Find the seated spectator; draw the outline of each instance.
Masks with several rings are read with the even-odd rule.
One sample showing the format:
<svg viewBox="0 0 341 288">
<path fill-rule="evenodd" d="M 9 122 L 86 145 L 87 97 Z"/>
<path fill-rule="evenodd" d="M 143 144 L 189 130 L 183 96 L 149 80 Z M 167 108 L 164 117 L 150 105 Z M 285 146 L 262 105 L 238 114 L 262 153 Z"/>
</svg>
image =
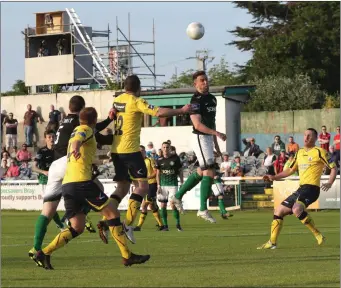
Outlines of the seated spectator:
<svg viewBox="0 0 341 288">
<path fill-rule="evenodd" d="M 289 157 L 285 164 L 283 168 L 283 172 L 284 171 L 290 168 L 291 164 L 293 163 L 295 154 L 294 152 L 290 152 L 288 157 Z M 293 176 L 298 176 L 298 172 L 297 171 L 293 174 L 291 175 Z"/>
<path fill-rule="evenodd" d="M 157 160 L 159 158 L 157 154 L 156 155 L 156 150 L 153 148 L 151 151 L 149 158 L 151 158 L 155 160 Z"/>
<path fill-rule="evenodd" d="M 162 149 L 158 149 L 158 154 L 157 152 L 158 158 L 162 157 L 163 153 L 162 154 Z"/>
<path fill-rule="evenodd" d="M 284 167 L 285 164 L 287 160 L 285 150 L 281 150 L 280 154 L 277 158 L 274 163 L 274 167 L 275 173 L 276 175 L 283 171 Z"/>
<path fill-rule="evenodd" d="M 267 172 L 267 174 L 271 175 L 275 175 L 274 164 L 274 163 L 276 159 L 276 154 L 275 156 L 272 152 L 272 148 L 270 147 L 269 146 L 266 150 L 266 155 L 263 160 L 262 166 L 266 168 Z"/>
<path fill-rule="evenodd" d="M 20 173 L 20 176 L 19 177 L 23 179 L 27 179 L 31 178 L 32 174 L 32 170 L 30 166 L 29 165 L 28 161 L 23 161 L 19 169 Z"/>
<path fill-rule="evenodd" d="M 331 145 L 330 147 L 329 145 L 329 154 L 328 152 L 330 159 L 330 161 L 335 163 L 339 169 L 340 167 L 340 151 L 335 149 L 335 147 Z M 330 171 L 329 172 L 330 174 Z"/>
<path fill-rule="evenodd" d="M 149 159 L 150 157 L 151 152 L 154 148 L 154 146 L 152 142 L 148 142 L 146 151 L 146 155 Z"/>
<path fill-rule="evenodd" d="M 241 162 L 240 156 L 236 156 L 233 163 L 231 165 L 231 175 L 232 177 L 236 177 L 236 176 L 240 177 L 244 176 L 244 168 Z"/>
<path fill-rule="evenodd" d="M 17 166 L 15 159 L 11 159 L 10 162 L 10 166 L 7 170 L 6 174 L 5 175 L 6 178 L 14 178 L 19 176 L 20 175 L 19 166 Z"/>
<path fill-rule="evenodd" d="M 3 153 L 5 152 L 9 154 L 9 153 L 6 148 L 7 147 L 2 147 L 1 156 L 1 160 L 3 157 Z"/>
<path fill-rule="evenodd" d="M 279 135 L 276 135 L 274 138 L 274 144 L 273 142 L 271 149 L 272 147 L 272 152 L 277 156 L 279 156 L 281 150 L 285 150 L 285 146 L 284 141 L 283 143 Z"/>
<path fill-rule="evenodd" d="M 245 148 L 243 152 L 244 157 L 253 156 L 254 156 L 257 158 L 262 152 L 259 146 L 255 144 L 255 139 L 253 138 L 243 138 L 242 141 L 246 147 Z"/>
<path fill-rule="evenodd" d="M 220 171 L 225 177 L 229 177 L 231 172 L 231 167 L 232 163 L 229 159 L 229 155 L 226 151 L 224 154 L 223 152 L 223 161 L 220 166 Z"/>
<path fill-rule="evenodd" d="M 22 149 L 17 152 L 16 158 L 19 162 L 26 161 L 31 161 L 32 156 L 30 152 L 27 149 L 27 144 L 23 144 L 22 147 Z"/>
<path fill-rule="evenodd" d="M 2 168 L 7 169 L 9 166 L 10 168 L 10 157 L 8 152 L 6 151 L 4 152 L 2 152 L 1 162 L 1 166 Z"/>
<path fill-rule="evenodd" d="M 294 139 L 293 136 L 290 136 L 289 139 L 289 143 L 287 144 L 286 151 L 288 154 L 292 152 L 295 153 L 297 153 L 299 149 L 299 145 L 295 142 L 294 143 Z"/>
</svg>

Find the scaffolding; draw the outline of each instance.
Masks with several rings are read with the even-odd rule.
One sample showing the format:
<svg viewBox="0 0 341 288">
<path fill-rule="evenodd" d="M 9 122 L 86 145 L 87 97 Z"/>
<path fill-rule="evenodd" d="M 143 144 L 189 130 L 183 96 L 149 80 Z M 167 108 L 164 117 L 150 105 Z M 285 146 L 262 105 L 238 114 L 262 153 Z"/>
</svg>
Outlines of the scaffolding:
<svg viewBox="0 0 341 288">
<path fill-rule="evenodd" d="M 140 76 L 142 84 L 143 90 L 156 90 L 163 87 L 157 85 L 157 77 L 165 76 L 156 73 L 155 37 L 155 24 L 153 18 L 152 27 L 152 41 L 140 40 L 131 40 L 131 33 L 130 13 L 128 13 L 128 34 L 124 33 L 122 28 L 118 24 L 118 17 L 116 17 L 116 39 L 111 39 L 112 32 L 108 23 L 107 30 L 93 30 L 91 27 L 83 25 L 79 17 L 73 8 L 70 9 L 66 8 L 65 11 L 51 12 L 45 12 L 50 18 L 57 13 L 62 14 L 60 23 L 51 23 L 55 31 L 51 32 L 46 32 L 51 26 L 46 21 L 34 28 L 26 27 L 25 32 L 26 58 L 38 57 L 31 54 L 29 41 L 40 41 L 36 37 L 48 37 L 52 39 L 53 35 L 60 35 L 60 37 L 68 37 L 68 46 L 66 54 L 73 54 L 75 71 L 74 78 L 74 83 L 60 83 L 67 91 L 71 86 L 74 91 L 75 86 L 90 85 L 89 89 L 106 88 L 113 89 L 122 88 L 125 78 L 129 75 L 134 74 Z M 147 52 L 138 51 L 139 45 L 147 46 Z M 147 79 L 151 80 L 148 86 L 142 82 Z M 48 56 L 55 56 L 51 54 Z"/>
</svg>

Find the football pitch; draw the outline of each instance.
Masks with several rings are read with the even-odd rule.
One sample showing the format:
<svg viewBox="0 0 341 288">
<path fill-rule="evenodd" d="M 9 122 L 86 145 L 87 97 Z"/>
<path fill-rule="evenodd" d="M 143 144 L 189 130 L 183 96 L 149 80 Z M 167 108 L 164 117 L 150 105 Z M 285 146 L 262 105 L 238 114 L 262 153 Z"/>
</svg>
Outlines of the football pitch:
<svg viewBox="0 0 341 288">
<path fill-rule="evenodd" d="M 122 265 L 118 249 L 113 240 L 107 245 L 103 244 L 97 234 L 90 234 L 85 230 L 84 234 L 53 254 L 51 261 L 55 270 L 45 270 L 36 266 L 27 254 L 33 243 L 34 226 L 38 212 L 24 212 L 6 211 L 1 213 L 2 230 L 1 245 L 2 269 L 1 277 L 2 287 L 220 287 L 340 287 L 340 211 L 331 211 L 311 212 L 317 226 L 327 238 L 327 242 L 322 247 L 318 247 L 315 239 L 307 228 L 302 225 L 294 216 L 288 216 L 285 220 L 277 250 L 256 250 L 256 247 L 266 242 L 269 236 L 272 211 L 249 211 L 235 212 L 231 220 L 220 219 L 218 212 L 212 212 L 218 221 L 214 225 L 197 218 L 195 212 L 188 212 L 181 217 L 183 232 L 177 232 L 171 212 L 168 212 L 170 232 L 157 232 L 153 215 L 149 213 L 141 232 L 135 232 L 137 243 L 129 247 L 136 253 L 150 253 L 152 258 L 145 264 L 127 268 Z M 59 232 L 53 222 L 49 227 L 45 243 L 49 242 Z M 91 212 L 90 217 L 95 224 L 99 218 L 98 214 Z"/>
</svg>

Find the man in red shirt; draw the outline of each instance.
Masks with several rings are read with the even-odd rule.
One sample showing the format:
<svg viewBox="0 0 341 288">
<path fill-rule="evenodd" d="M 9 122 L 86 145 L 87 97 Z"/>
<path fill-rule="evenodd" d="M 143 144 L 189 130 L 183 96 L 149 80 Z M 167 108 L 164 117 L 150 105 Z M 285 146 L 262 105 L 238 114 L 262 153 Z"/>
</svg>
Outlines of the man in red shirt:
<svg viewBox="0 0 341 288">
<path fill-rule="evenodd" d="M 280 154 L 274 163 L 275 174 L 277 175 L 278 174 L 282 172 L 284 168 L 284 166 L 287 160 L 286 155 L 286 151 L 281 149 Z"/>
<path fill-rule="evenodd" d="M 16 159 L 20 162 L 25 161 L 31 161 L 32 156 L 30 152 L 27 150 L 27 146 L 28 145 L 24 144 L 22 145 L 22 149 L 18 151 L 16 155 Z"/>
<path fill-rule="evenodd" d="M 330 140 L 331 136 L 327 131 L 326 126 L 322 126 L 321 128 L 322 130 L 322 134 L 321 132 L 318 138 L 318 141 L 320 145 L 320 147 L 328 151 L 329 147 Z"/>
<path fill-rule="evenodd" d="M 334 137 L 333 142 L 335 149 L 336 150 L 340 151 L 340 126 L 337 126 L 336 131 L 337 134 Z"/>
</svg>

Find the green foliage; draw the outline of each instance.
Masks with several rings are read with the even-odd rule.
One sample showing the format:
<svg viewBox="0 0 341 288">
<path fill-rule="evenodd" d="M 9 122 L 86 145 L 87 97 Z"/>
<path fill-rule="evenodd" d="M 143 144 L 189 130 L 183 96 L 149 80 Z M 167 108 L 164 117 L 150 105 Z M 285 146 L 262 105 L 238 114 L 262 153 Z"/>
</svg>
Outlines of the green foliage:
<svg viewBox="0 0 341 288">
<path fill-rule="evenodd" d="M 14 84 L 12 85 L 12 89 L 11 91 L 7 91 L 3 93 L 1 93 L 1 96 L 11 96 L 24 95 L 28 95 L 28 89 L 25 85 L 25 82 L 22 80 L 16 80 Z"/>
<path fill-rule="evenodd" d="M 323 101 L 323 92 L 319 89 L 318 85 L 312 83 L 311 79 L 306 75 L 296 75 L 292 78 L 281 76 L 268 76 L 261 79 L 257 79 L 255 83 L 256 85 L 256 89 L 253 93 L 252 91 L 250 100 L 245 107 L 244 111 L 252 112 L 265 111 L 274 111 L 297 110 L 321 108 Z"/>
<path fill-rule="evenodd" d="M 325 101 L 323 105 L 323 109 L 340 108 L 340 94 L 336 95 L 328 95 L 325 97 Z"/>
<path fill-rule="evenodd" d="M 109 78 L 108 80 L 108 84 L 106 86 L 105 90 L 119 90 L 123 88 L 122 86 L 121 88 L 121 84 L 116 82 L 112 82 Z"/>
<path fill-rule="evenodd" d="M 340 2 L 259 2 L 237 2 L 236 6 L 247 10 L 254 17 L 253 26 L 248 28 L 236 27 L 231 33 L 240 38 L 230 43 L 242 51 L 253 51 L 253 57 L 240 71 L 244 81 L 252 81 L 257 78 L 261 78 L 272 75 L 291 77 L 298 74 L 306 74 L 311 78 L 312 82 L 320 84 L 321 89 L 333 94 L 339 91 L 340 79 Z"/>
<path fill-rule="evenodd" d="M 62 85 L 54 84 L 56 85 L 52 85 L 52 89 L 51 93 L 60 93 L 62 90 Z"/>
<path fill-rule="evenodd" d="M 223 58 L 221 58 L 220 63 L 216 64 L 211 68 L 207 72 L 211 87 L 212 86 L 222 86 L 240 84 L 240 82 L 237 77 L 234 73 L 230 71 L 227 61 Z M 192 75 L 196 71 L 192 69 L 181 73 L 179 76 L 173 75 L 169 82 L 164 82 L 164 88 L 168 89 L 171 88 L 188 88 L 193 86 L 193 80 Z"/>
</svg>

